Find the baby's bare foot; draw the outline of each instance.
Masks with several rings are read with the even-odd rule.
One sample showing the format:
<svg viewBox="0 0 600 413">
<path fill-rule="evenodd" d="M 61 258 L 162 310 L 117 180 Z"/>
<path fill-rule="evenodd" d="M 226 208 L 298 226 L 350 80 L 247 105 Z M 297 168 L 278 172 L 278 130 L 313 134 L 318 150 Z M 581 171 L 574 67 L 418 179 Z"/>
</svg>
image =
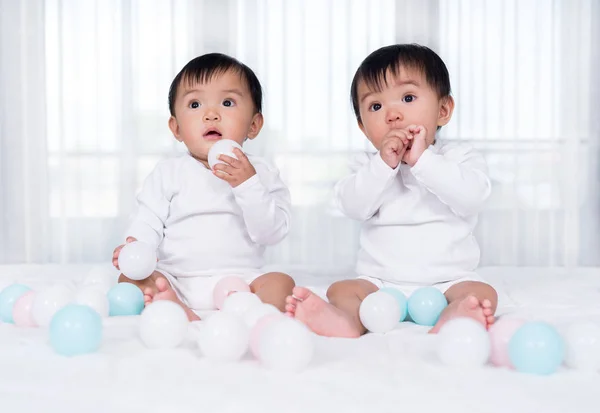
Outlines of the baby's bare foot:
<svg viewBox="0 0 600 413">
<path fill-rule="evenodd" d="M 200 318 L 179 299 L 175 291 L 166 278 L 161 277 L 156 279 L 154 288 L 149 287 L 144 290 L 144 295 L 145 307 L 155 301 L 166 300 L 174 302 L 182 307 L 185 311 L 190 321 L 200 320 Z"/>
<path fill-rule="evenodd" d="M 316 295 L 311 291 L 302 287 L 295 287 L 293 291 L 293 296 L 288 296 L 286 300 L 286 315 L 293 317 L 302 322 L 314 332 L 322 336 L 352 338 L 360 337 L 361 333 L 361 329 L 353 322 L 352 318 L 337 308 Z"/>
<path fill-rule="evenodd" d="M 494 310 L 493 310 L 491 301 L 487 299 L 485 299 L 481 302 L 482 310 L 483 308 L 483 313 L 486 318 L 486 329 L 489 329 L 491 326 L 495 321 Z"/>
<path fill-rule="evenodd" d="M 474 296 L 470 295 L 462 299 L 457 300 L 451 303 L 445 308 L 436 324 L 429 332 L 433 334 L 438 333 L 441 327 L 447 322 L 458 317 L 468 317 L 480 322 L 483 326 L 487 328 L 489 324 L 493 323 L 493 317 L 490 300 L 484 300 L 481 302 Z M 491 316 L 491 323 L 487 320 Z"/>
</svg>

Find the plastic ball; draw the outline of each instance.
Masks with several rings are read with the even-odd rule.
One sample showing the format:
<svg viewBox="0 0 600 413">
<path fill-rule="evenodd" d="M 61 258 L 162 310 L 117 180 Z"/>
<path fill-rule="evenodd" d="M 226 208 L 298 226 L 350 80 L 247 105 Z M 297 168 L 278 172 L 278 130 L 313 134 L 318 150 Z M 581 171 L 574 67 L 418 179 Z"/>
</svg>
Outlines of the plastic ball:
<svg viewBox="0 0 600 413">
<path fill-rule="evenodd" d="M 117 278 L 115 273 L 112 269 L 105 266 L 96 266 L 91 269 L 83 280 L 81 284 L 82 287 L 94 287 L 100 290 L 105 294 L 117 283 Z"/>
<path fill-rule="evenodd" d="M 437 289 L 433 287 L 424 287 L 418 289 L 412 294 L 408 300 L 408 313 L 412 320 L 417 324 L 427 326 L 434 326 L 438 320 L 443 310 L 447 307 L 448 303 L 446 297 Z"/>
<path fill-rule="evenodd" d="M 264 366 L 272 370 L 298 372 L 306 368 L 312 359 L 314 351 L 314 345 L 312 333 L 301 323 L 289 317 L 281 317 L 265 327 L 259 339 L 259 359 Z"/>
<path fill-rule="evenodd" d="M 395 298 L 399 305 L 400 309 L 400 315 L 399 322 L 403 322 L 405 320 L 408 313 L 408 300 L 405 294 L 399 290 L 394 288 L 387 287 L 379 290 L 379 291 L 384 292 L 390 294 Z"/>
<path fill-rule="evenodd" d="M 565 363 L 568 367 L 588 371 L 596 371 L 600 370 L 600 325 L 590 322 L 581 322 L 570 325 L 565 334 L 566 348 Z"/>
<path fill-rule="evenodd" d="M 216 283 L 213 292 L 213 298 L 214 304 L 217 309 L 222 309 L 223 304 L 226 298 L 233 292 L 251 292 L 250 287 L 246 281 L 239 277 L 233 276 L 229 276 L 223 278 Z"/>
<path fill-rule="evenodd" d="M 486 363 L 489 359 L 491 347 L 489 338 L 485 327 L 480 323 L 470 318 L 460 317 L 447 321 L 441 328 L 438 335 L 438 343 L 437 352 L 439 357 L 443 364 L 451 366 L 471 367 L 480 366 Z"/>
<path fill-rule="evenodd" d="M 260 318 L 254 325 L 250 330 L 249 343 L 250 351 L 258 360 L 259 356 L 259 351 L 260 339 L 265 328 L 275 321 L 285 317 L 281 312 L 276 314 L 272 314 L 266 315 Z"/>
<path fill-rule="evenodd" d="M 565 349 L 564 341 L 555 328 L 548 324 L 543 322 L 531 322 L 525 324 L 517 330 L 509 342 L 509 354 L 511 362 L 517 371 L 526 373 L 542 375 L 547 375 L 556 371 L 564 359 Z"/>
<path fill-rule="evenodd" d="M 144 309 L 140 318 L 140 336 L 145 345 L 149 348 L 155 349 L 174 348 L 180 345 L 186 337 L 188 329 L 189 323 L 186 313 L 181 306 L 171 301 L 162 300 L 153 302 Z"/>
<path fill-rule="evenodd" d="M 57 311 L 50 324 L 50 343 L 52 347 L 58 354 L 66 356 L 72 356 L 96 352 L 100 346 L 102 338 L 102 320 L 99 314 L 91 308 L 87 306 L 76 304 L 70 304 Z"/>
<path fill-rule="evenodd" d="M 359 316 L 362 323 L 368 331 L 375 333 L 384 333 L 392 330 L 399 322 L 401 311 L 400 307 L 395 297 L 385 292 L 378 291 L 367 296 L 362 302 L 359 309 Z"/>
<path fill-rule="evenodd" d="M 242 147 L 236 142 L 232 140 L 226 139 L 221 139 L 214 143 L 210 149 L 207 157 L 210 168 L 213 169 L 215 165 L 224 162 L 219 160 L 218 157 L 223 154 L 231 157 L 237 159 L 237 158 L 233 152 L 233 148 L 237 148 L 242 151 L 243 151 Z"/>
<path fill-rule="evenodd" d="M 7 323 L 14 323 L 13 314 L 13 309 L 16 302 L 19 298 L 32 289 L 24 285 L 20 284 L 12 284 L 3 289 L 0 293 L 0 320 Z"/>
<path fill-rule="evenodd" d="M 274 305 L 262 303 L 259 305 L 253 306 L 249 308 L 243 316 L 244 321 L 250 330 L 255 326 L 257 322 L 265 316 L 273 314 L 282 314 Z"/>
<path fill-rule="evenodd" d="M 210 359 L 221 362 L 231 362 L 239 360 L 246 352 L 248 348 L 249 331 L 242 319 L 234 315 L 223 312 L 218 312 L 208 318 L 200 328 L 198 343 L 200 349 L 205 356 Z"/>
<path fill-rule="evenodd" d="M 515 318 L 506 318 L 502 317 L 493 324 L 489 329 L 489 334 L 491 345 L 491 353 L 490 360 L 493 365 L 500 367 L 504 367 L 515 368 L 510 361 L 508 348 L 509 342 L 514 334 L 525 322 L 524 320 Z"/>
<path fill-rule="evenodd" d="M 32 310 L 33 319 L 38 326 L 45 327 L 49 326 L 50 322 L 56 313 L 72 301 L 74 297 L 74 291 L 66 285 L 58 284 L 59 285 L 54 285 L 37 292 L 34 298 L 32 306 Z"/>
<path fill-rule="evenodd" d="M 36 327 L 37 325 L 33 319 L 32 308 L 36 293 L 33 291 L 28 291 L 17 300 L 14 305 L 13 310 L 13 319 L 16 326 L 23 327 Z"/>
<path fill-rule="evenodd" d="M 124 316 L 139 315 L 144 308 L 144 297 L 142 291 L 134 284 L 124 282 L 116 285 L 110 289 L 107 295 L 109 302 L 109 316 Z"/>
<path fill-rule="evenodd" d="M 74 303 L 88 306 L 95 310 L 102 317 L 108 317 L 109 313 L 109 302 L 106 294 L 102 292 L 103 291 L 96 286 L 92 285 L 83 287 L 78 290 L 75 295 Z"/>
<path fill-rule="evenodd" d="M 247 311 L 253 307 L 262 305 L 262 303 L 259 297 L 254 294 L 250 292 L 237 292 L 230 295 L 226 298 L 224 302 L 221 310 L 232 314 L 241 317 L 243 317 Z"/>
<path fill-rule="evenodd" d="M 138 241 L 135 241 L 127 244 L 121 249 L 118 259 L 119 270 L 127 277 L 132 280 L 142 280 L 150 277 L 156 268 L 157 260 L 156 250 L 151 245 Z"/>
</svg>

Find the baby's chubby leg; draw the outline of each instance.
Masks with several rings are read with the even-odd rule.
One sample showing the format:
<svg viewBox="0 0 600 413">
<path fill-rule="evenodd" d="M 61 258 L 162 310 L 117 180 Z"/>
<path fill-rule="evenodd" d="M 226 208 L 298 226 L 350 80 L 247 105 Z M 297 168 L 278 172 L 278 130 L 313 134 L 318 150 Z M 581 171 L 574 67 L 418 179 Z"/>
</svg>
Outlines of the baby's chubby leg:
<svg viewBox="0 0 600 413">
<path fill-rule="evenodd" d="M 291 295 L 295 284 L 294 280 L 288 274 L 277 272 L 271 272 L 260 276 L 250 283 L 250 290 L 259 297 L 263 303 L 271 304 L 278 308 L 281 312 L 285 311 L 285 301 L 287 296 Z"/>
<path fill-rule="evenodd" d="M 286 311 L 288 315 L 294 317 L 305 324 L 315 333 L 323 336 L 353 338 L 359 337 L 367 331 L 360 321 L 359 312 L 360 305 L 366 296 L 378 290 L 377 286 L 367 280 L 356 279 L 340 281 L 331 285 L 327 292 L 329 303 L 324 300 L 306 288 L 300 287 L 294 288 L 293 295 L 287 298 Z"/>
<path fill-rule="evenodd" d="M 167 300 L 172 301 L 181 306 L 184 310 L 190 321 L 194 321 L 200 319 L 193 311 L 180 300 L 169 282 L 161 272 L 154 271 L 151 276 L 143 280 L 132 280 L 122 274 L 119 277 L 118 283 L 125 282 L 132 283 L 140 288 L 144 295 L 145 307 L 155 301 L 162 300 Z"/>
<path fill-rule="evenodd" d="M 437 333 L 444 324 L 453 318 L 462 317 L 467 317 L 472 318 L 479 322 L 487 329 L 495 320 L 494 316 L 498 301 L 498 295 L 495 289 L 486 283 L 475 281 L 466 281 L 455 284 L 446 291 L 445 295 L 448 301 L 448 305 L 444 310 L 435 326 L 430 331 L 430 333 Z"/>
</svg>

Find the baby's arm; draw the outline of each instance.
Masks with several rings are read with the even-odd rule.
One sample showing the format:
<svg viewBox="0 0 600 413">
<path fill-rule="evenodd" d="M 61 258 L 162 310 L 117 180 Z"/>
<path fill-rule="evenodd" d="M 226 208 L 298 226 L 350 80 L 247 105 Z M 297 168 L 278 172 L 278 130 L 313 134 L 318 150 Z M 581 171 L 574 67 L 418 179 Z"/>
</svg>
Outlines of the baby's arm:
<svg viewBox="0 0 600 413">
<path fill-rule="evenodd" d="M 126 233 L 126 237 L 133 237 L 140 241 L 147 243 L 157 248 L 161 242 L 164 235 L 164 225 L 169 213 L 169 206 L 172 195 L 168 189 L 172 183 L 172 172 L 167 163 L 160 163 L 146 179 L 140 192 L 137 197 L 138 208 Z"/>
<path fill-rule="evenodd" d="M 291 209 L 291 197 L 288 189 L 281 179 L 277 170 L 262 163 L 254 165 L 257 173 L 236 187 L 232 188 L 236 201 L 242 210 L 244 220 L 251 239 L 261 245 L 273 245 L 281 241 L 289 232 Z"/>
<path fill-rule="evenodd" d="M 461 145 L 450 149 L 442 154 L 436 154 L 430 149 L 425 151 L 411 170 L 416 179 L 448 206 L 458 215 L 464 217 L 476 214 L 480 211 L 491 192 L 491 184 L 487 174 L 487 166 L 484 157 L 469 146 Z"/>
<path fill-rule="evenodd" d="M 354 172 L 337 183 L 334 189 L 334 194 L 336 205 L 344 214 L 350 218 L 362 221 L 369 219 L 376 213 L 382 204 L 385 191 L 394 180 L 397 174 L 398 168 L 393 169 L 385 163 L 379 153 L 368 159 L 368 155 L 364 154 L 357 161 L 360 165 Z"/>
</svg>

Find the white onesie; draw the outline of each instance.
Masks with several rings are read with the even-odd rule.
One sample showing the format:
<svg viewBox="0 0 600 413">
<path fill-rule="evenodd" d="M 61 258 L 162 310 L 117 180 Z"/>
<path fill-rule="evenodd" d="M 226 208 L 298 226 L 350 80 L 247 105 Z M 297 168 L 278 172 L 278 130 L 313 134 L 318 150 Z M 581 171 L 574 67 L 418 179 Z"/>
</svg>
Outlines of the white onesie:
<svg viewBox="0 0 600 413">
<path fill-rule="evenodd" d="M 214 284 L 222 277 L 228 275 L 238 275 L 250 282 L 262 273 L 260 269 L 264 264 L 265 246 L 278 243 L 286 236 L 289 230 L 291 204 L 289 191 L 280 178 L 278 170 L 259 157 L 247 155 L 257 173 L 235 188 L 213 175 L 212 171 L 188 154 L 160 162 L 146 179 L 137 199 L 138 209 L 126 234 L 156 247 L 158 256 L 157 270 L 167 277 L 184 303 L 194 310 L 213 309 L 212 294 Z"/>
<path fill-rule="evenodd" d="M 480 253 L 478 244 L 473 234 L 477 221 L 477 216 L 491 192 L 485 159 L 469 145 L 443 142 L 439 141 L 424 152 L 414 167 L 402 163 L 395 169 L 390 168 L 382 159 L 379 153 L 363 154 L 359 158 L 352 174 L 338 182 L 335 188 L 335 198 L 337 206 L 347 217 L 362 221 L 359 249 L 356 270 L 360 278 L 366 278 L 381 288 L 390 284 L 400 286 L 409 294 L 415 289 L 422 286 L 436 286 L 443 292 L 450 286 L 463 280 L 480 280 L 474 272 L 479 263 Z"/>
</svg>

